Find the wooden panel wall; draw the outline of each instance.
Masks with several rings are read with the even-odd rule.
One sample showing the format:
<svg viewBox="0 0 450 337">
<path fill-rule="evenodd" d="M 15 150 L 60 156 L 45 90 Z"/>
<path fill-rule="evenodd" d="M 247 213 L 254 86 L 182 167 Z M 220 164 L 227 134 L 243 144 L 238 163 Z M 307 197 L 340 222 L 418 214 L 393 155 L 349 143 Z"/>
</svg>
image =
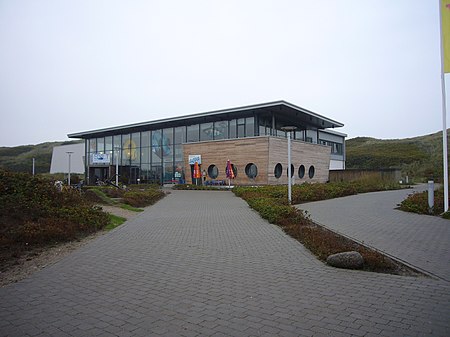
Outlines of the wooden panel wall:
<svg viewBox="0 0 450 337">
<path fill-rule="evenodd" d="M 201 170 L 208 170 L 209 165 L 217 165 L 220 174 L 215 180 L 226 180 L 225 166 L 228 158 L 237 168 L 237 177 L 231 184 L 244 185 L 287 184 L 287 139 L 267 136 L 234 139 L 192 143 L 183 145 L 186 179 L 186 183 L 192 183 L 190 174 L 189 155 L 202 155 L 202 161 Z M 328 178 L 331 148 L 327 146 L 292 140 L 292 163 L 294 167 L 294 183 L 315 182 L 326 182 Z M 245 166 L 250 163 L 256 164 L 259 173 L 255 179 L 249 179 L 245 173 Z M 279 179 L 275 178 L 274 170 L 276 163 L 281 163 L 283 167 L 283 173 Z M 298 178 L 298 169 L 302 163 L 305 167 L 305 175 L 303 179 Z M 316 171 L 312 180 L 308 176 L 308 170 L 313 165 Z"/>
<path fill-rule="evenodd" d="M 327 182 L 329 178 L 329 167 L 331 152 L 331 148 L 328 146 L 303 142 L 301 141 L 291 140 L 291 162 L 294 166 L 294 183 L 299 184 L 307 182 L 311 183 L 318 182 Z M 287 184 L 287 170 L 288 166 L 287 149 L 287 139 L 271 137 L 269 140 L 269 170 L 268 184 Z M 274 173 L 275 166 L 279 163 L 283 166 L 283 171 L 281 177 L 277 179 Z M 298 171 L 301 164 L 305 167 L 305 176 L 301 179 L 299 178 Z M 314 176 L 311 180 L 308 175 L 308 171 L 311 166 L 314 166 Z"/>
</svg>

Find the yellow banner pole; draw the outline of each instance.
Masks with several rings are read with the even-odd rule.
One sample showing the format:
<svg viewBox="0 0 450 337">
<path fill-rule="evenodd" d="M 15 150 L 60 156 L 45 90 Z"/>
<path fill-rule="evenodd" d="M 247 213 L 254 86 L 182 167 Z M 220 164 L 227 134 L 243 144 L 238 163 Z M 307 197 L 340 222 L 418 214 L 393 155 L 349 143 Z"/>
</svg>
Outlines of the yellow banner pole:
<svg viewBox="0 0 450 337">
<path fill-rule="evenodd" d="M 445 60 L 450 57 L 450 52 L 444 53 L 444 49 L 446 52 L 450 47 L 450 43 L 448 34 L 450 27 L 450 0 L 439 0 L 439 9 L 441 40 L 440 48 L 441 54 L 441 78 L 442 100 L 442 114 L 443 132 L 442 130 L 443 138 L 443 158 L 444 202 L 444 212 L 448 211 L 449 206 L 448 185 L 448 165 L 447 142 L 447 134 L 446 111 L 446 101 L 445 78 L 445 71 L 449 71 L 450 69 L 445 69 L 449 67 L 449 66 Z"/>
</svg>

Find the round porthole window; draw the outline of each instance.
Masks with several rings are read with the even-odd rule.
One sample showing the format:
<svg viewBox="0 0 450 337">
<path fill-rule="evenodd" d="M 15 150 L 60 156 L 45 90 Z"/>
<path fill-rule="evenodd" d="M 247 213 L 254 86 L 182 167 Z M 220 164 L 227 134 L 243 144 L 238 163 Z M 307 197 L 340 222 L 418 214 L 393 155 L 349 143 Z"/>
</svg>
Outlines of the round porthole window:
<svg viewBox="0 0 450 337">
<path fill-rule="evenodd" d="M 245 170 L 246 175 L 251 179 L 253 179 L 257 176 L 258 172 L 257 166 L 255 164 L 251 163 L 250 163 L 246 165 Z"/>
<path fill-rule="evenodd" d="M 298 175 L 301 180 L 304 177 L 305 173 L 305 167 L 304 165 L 300 165 L 298 172 Z"/>
<path fill-rule="evenodd" d="M 274 169 L 274 174 L 277 179 L 281 177 L 282 173 L 282 166 L 279 162 L 278 165 L 277 163 Z"/>
<path fill-rule="evenodd" d="M 315 174 L 315 170 L 314 166 L 310 166 L 308 176 L 309 174 L 309 178 L 311 179 L 313 178 Z"/>
<path fill-rule="evenodd" d="M 295 171 L 294 167 L 294 166 L 295 165 L 291 164 L 291 179 L 294 175 L 294 169 Z M 289 172 L 288 174 L 288 169 L 286 172 L 286 173 L 288 177 Z"/>
<path fill-rule="evenodd" d="M 218 169 L 216 165 L 210 165 L 208 168 L 208 176 L 213 179 L 215 179 L 217 178 L 219 173 Z"/>
</svg>

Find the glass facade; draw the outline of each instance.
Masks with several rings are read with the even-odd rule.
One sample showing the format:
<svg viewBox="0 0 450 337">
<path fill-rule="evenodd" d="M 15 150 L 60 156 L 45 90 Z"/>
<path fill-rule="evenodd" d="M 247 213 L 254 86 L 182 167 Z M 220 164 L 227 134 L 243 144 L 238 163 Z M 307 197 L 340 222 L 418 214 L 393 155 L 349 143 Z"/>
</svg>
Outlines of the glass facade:
<svg viewBox="0 0 450 337">
<path fill-rule="evenodd" d="M 86 139 L 86 156 L 89 169 L 89 182 L 93 183 L 98 178 L 103 179 L 112 178 L 116 173 L 116 166 L 118 162 L 118 173 L 123 184 L 185 182 L 186 173 L 184 166 L 183 148 L 182 144 L 201 141 L 208 141 L 248 137 L 270 135 L 286 138 L 286 134 L 277 123 L 276 130 L 272 128 L 273 119 L 269 117 L 257 116 L 200 123 L 196 124 L 136 132 L 111 135 Z M 316 141 L 317 133 L 299 129 L 292 134 L 294 139 L 312 142 Z M 332 154 L 343 154 L 343 144 L 326 140 L 320 140 L 321 144 L 331 146 Z M 253 180 L 258 174 L 256 165 L 252 164 L 245 168 L 246 175 Z M 108 162 L 93 162 L 94 154 L 106 154 Z M 281 176 L 282 167 L 279 163 L 274 172 L 277 178 Z M 212 177 L 217 175 L 216 168 L 208 167 L 208 174 Z M 305 176 L 305 168 L 300 166 L 298 176 Z M 309 170 L 308 175 L 314 175 L 314 168 Z"/>
</svg>

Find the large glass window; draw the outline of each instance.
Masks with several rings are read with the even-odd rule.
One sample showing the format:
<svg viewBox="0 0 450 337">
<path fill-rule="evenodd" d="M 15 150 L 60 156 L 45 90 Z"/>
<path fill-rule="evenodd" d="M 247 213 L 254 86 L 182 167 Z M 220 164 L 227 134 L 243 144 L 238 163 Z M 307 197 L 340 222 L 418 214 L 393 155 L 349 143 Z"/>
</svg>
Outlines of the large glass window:
<svg viewBox="0 0 450 337">
<path fill-rule="evenodd" d="M 245 129 L 246 137 L 251 137 L 255 135 L 254 124 L 254 117 L 249 117 L 245 119 Z"/>
<path fill-rule="evenodd" d="M 259 135 L 270 135 L 271 133 L 271 123 L 272 125 L 271 119 L 270 119 L 266 117 L 259 117 Z"/>
<path fill-rule="evenodd" d="M 236 119 L 233 119 L 229 121 L 229 139 L 236 138 Z"/>
<path fill-rule="evenodd" d="M 243 118 L 241 118 L 237 120 L 237 137 L 240 138 L 245 137 L 245 119 Z"/>
<path fill-rule="evenodd" d="M 170 183 L 174 181 L 174 172 L 173 163 L 169 163 L 171 164 L 164 164 L 163 171 L 164 182 Z"/>
<path fill-rule="evenodd" d="M 221 139 L 228 139 L 228 121 L 220 121 L 214 123 L 214 139 L 220 140 Z"/>
<path fill-rule="evenodd" d="M 151 174 L 150 168 L 150 164 L 141 164 L 140 176 L 141 182 L 142 183 L 148 183 L 150 180 L 150 172 Z"/>
<path fill-rule="evenodd" d="M 141 163 L 150 163 L 151 157 L 151 148 L 149 147 L 142 147 L 141 150 Z"/>
<path fill-rule="evenodd" d="M 98 138 L 97 139 L 97 152 L 100 153 L 104 153 L 105 149 L 104 148 L 104 138 L 102 137 Z"/>
<path fill-rule="evenodd" d="M 93 139 L 89 139 L 89 152 L 94 153 L 97 151 L 97 139 L 95 138 L 91 138 Z"/>
<path fill-rule="evenodd" d="M 163 132 L 163 137 L 164 141 L 162 141 L 168 145 L 172 145 L 173 143 L 173 128 L 167 128 L 162 130 Z"/>
<path fill-rule="evenodd" d="M 266 131 L 266 127 L 262 125 L 259 125 L 259 135 L 262 136 L 267 134 Z"/>
<path fill-rule="evenodd" d="M 212 140 L 213 138 L 213 123 L 202 123 L 204 124 L 200 124 L 200 141 L 205 141 Z"/>
<path fill-rule="evenodd" d="M 152 165 L 161 164 L 162 160 L 161 147 L 159 146 L 152 146 L 151 160 L 152 164 Z"/>
<path fill-rule="evenodd" d="M 125 165 L 138 164 L 140 159 L 138 153 L 138 149 L 135 142 L 136 138 L 133 140 L 130 134 L 127 134 L 122 136 L 122 164 Z"/>
<path fill-rule="evenodd" d="M 140 134 L 138 131 L 137 133 L 133 133 L 131 136 L 131 142 L 133 143 L 131 143 L 133 148 L 137 148 L 141 146 L 140 143 Z"/>
<path fill-rule="evenodd" d="M 195 125 L 193 125 L 187 126 L 187 142 L 198 142 L 199 140 L 199 125 L 197 124 Z"/>
<path fill-rule="evenodd" d="M 174 144 L 175 160 L 175 161 L 179 162 L 183 161 L 183 149 L 181 144 L 176 144 L 175 146 Z"/>
<path fill-rule="evenodd" d="M 147 147 L 151 146 L 150 135 L 150 131 L 144 131 L 146 132 L 142 132 L 141 137 L 141 147 Z"/>
<path fill-rule="evenodd" d="M 296 131 L 295 132 L 295 139 L 299 140 L 303 140 L 304 142 L 305 138 L 305 135 L 304 130 L 298 130 Z"/>
<path fill-rule="evenodd" d="M 106 152 L 110 152 L 112 149 L 112 138 L 111 136 L 107 136 L 106 138 L 105 136 L 105 150 Z"/>
<path fill-rule="evenodd" d="M 174 176 L 175 180 L 181 183 L 184 183 L 185 177 L 183 168 L 184 164 L 183 162 L 175 162 L 175 169 Z"/>
<path fill-rule="evenodd" d="M 163 157 L 165 162 L 172 162 L 173 160 L 173 128 L 162 129 L 162 151 Z"/>
<path fill-rule="evenodd" d="M 161 148 L 162 140 L 162 135 L 161 130 L 154 130 L 156 131 L 152 131 L 151 135 L 152 145 L 151 157 L 152 165 L 159 164 L 161 164 L 162 160 L 162 146 Z"/>
<path fill-rule="evenodd" d="M 186 142 L 186 127 L 184 126 L 180 127 L 175 128 L 175 139 L 174 144 L 181 144 Z"/>
<path fill-rule="evenodd" d="M 121 148 L 121 135 L 115 135 L 113 138 L 113 146 L 116 151 L 118 147 L 120 150 Z"/>
</svg>

